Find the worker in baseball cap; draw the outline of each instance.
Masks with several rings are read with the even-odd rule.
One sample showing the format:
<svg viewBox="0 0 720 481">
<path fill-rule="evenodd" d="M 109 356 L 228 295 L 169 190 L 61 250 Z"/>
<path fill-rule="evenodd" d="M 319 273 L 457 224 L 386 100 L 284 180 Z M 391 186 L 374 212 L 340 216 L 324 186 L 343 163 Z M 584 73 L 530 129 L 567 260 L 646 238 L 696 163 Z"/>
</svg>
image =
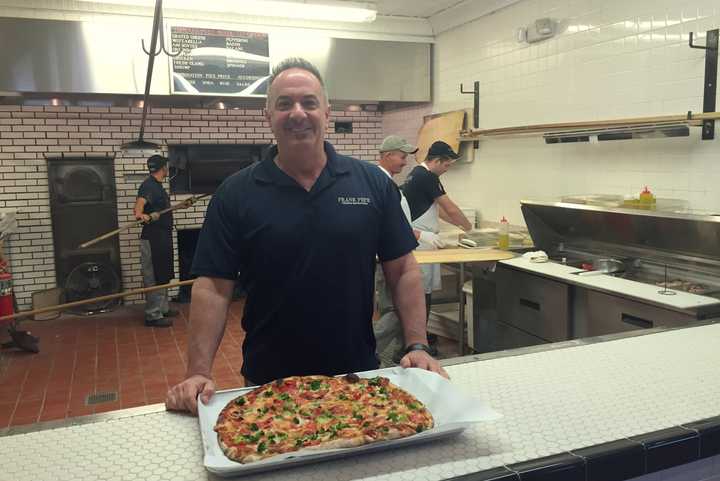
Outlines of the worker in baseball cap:
<svg viewBox="0 0 720 481">
<path fill-rule="evenodd" d="M 169 173 L 167 158 L 160 155 L 153 155 L 147 159 L 148 176 L 139 187 L 134 210 L 135 218 L 144 222 L 140 238 L 141 270 L 144 286 L 149 287 L 168 283 L 174 277 L 172 231 L 173 219 L 171 211 L 154 218 L 150 215 L 170 207 L 170 198 L 162 183 Z M 149 327 L 170 327 L 172 323 L 172 317 L 178 315 L 178 311 L 169 308 L 167 289 L 151 291 L 146 294 L 145 319 L 145 325 Z"/>
</svg>

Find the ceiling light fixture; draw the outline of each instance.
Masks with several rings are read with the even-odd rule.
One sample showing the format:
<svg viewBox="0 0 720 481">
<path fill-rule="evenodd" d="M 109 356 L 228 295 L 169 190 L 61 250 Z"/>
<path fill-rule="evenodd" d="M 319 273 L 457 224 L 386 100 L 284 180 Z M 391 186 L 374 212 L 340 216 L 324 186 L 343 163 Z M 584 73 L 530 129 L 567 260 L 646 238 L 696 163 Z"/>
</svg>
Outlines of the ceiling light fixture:
<svg viewBox="0 0 720 481">
<path fill-rule="evenodd" d="M 207 12 L 234 13 L 240 15 L 287 18 L 343 22 L 373 22 L 377 15 L 377 6 L 371 2 L 334 1 L 286 0 L 244 0 L 240 2 L 233 0 L 214 0 L 206 2 L 198 2 L 194 0 L 164 0 L 164 9 L 178 9 Z M 153 2 L 149 0 L 101 0 L 101 3 L 121 5 L 143 6 L 147 7 L 152 6 Z M 98 3 L 98 0 L 80 0 L 88 2 Z"/>
</svg>

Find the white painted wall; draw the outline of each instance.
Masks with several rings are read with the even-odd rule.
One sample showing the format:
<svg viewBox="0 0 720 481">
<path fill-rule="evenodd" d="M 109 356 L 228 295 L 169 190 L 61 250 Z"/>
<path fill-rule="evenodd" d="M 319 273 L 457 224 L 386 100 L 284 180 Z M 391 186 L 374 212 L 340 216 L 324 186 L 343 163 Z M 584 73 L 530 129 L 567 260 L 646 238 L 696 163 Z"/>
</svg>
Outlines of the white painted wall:
<svg viewBox="0 0 720 481">
<path fill-rule="evenodd" d="M 459 94 L 459 84 L 480 80 L 480 128 L 486 128 L 556 121 L 574 121 L 701 111 L 705 52 L 687 47 L 688 32 L 703 32 L 720 26 L 720 2 L 701 0 L 524 0 L 498 12 L 438 35 L 435 43 L 433 113 L 472 107 L 472 96 Z M 504 214 L 515 224 L 523 224 L 518 202 L 524 198 L 543 199 L 578 193 L 638 193 L 646 183 L 659 197 L 686 198 L 694 208 L 720 212 L 720 144 L 718 140 L 701 141 L 699 129 L 693 129 L 689 138 L 552 145 L 546 145 L 541 138 L 482 141 L 472 164 L 456 166 L 442 178 L 444 185 L 457 203 L 477 208 L 484 220 L 496 221 Z M 543 16 L 562 21 L 564 31 L 553 39 L 532 45 L 516 43 L 515 30 Z"/>
</svg>

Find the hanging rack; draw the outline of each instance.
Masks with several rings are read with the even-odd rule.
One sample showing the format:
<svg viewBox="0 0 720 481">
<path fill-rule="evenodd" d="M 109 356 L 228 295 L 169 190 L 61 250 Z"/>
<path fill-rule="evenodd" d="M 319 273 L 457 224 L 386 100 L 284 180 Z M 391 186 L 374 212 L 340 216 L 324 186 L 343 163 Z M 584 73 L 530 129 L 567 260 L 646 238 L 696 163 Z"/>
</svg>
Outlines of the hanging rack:
<svg viewBox="0 0 720 481">
<path fill-rule="evenodd" d="M 122 144 L 121 149 L 126 150 L 161 150 L 160 145 L 152 142 L 144 141 L 144 135 L 145 125 L 147 114 L 149 107 L 150 90 L 155 57 L 159 55 L 163 52 L 171 57 L 175 57 L 183 51 L 173 52 L 168 52 L 165 46 L 164 37 L 164 28 L 162 16 L 162 0 L 156 0 L 152 28 L 150 46 L 149 50 L 145 48 L 144 40 L 141 40 L 142 49 L 148 57 L 148 66 L 147 70 L 143 103 L 143 109 L 138 140 Z M 160 38 L 159 47 L 158 46 L 158 37 Z"/>
<path fill-rule="evenodd" d="M 170 52 L 166 49 L 164 37 L 164 25 L 162 11 L 160 7 L 159 16 L 159 33 L 160 47 L 157 51 L 152 54 L 147 50 L 145 46 L 144 39 L 141 39 L 141 45 L 144 52 L 149 56 L 157 56 L 163 52 L 167 55 L 174 58 L 178 56 L 182 53 L 182 49 L 176 52 Z M 151 51 L 155 50 L 151 48 Z M 157 10 L 157 3 L 156 8 Z"/>
</svg>

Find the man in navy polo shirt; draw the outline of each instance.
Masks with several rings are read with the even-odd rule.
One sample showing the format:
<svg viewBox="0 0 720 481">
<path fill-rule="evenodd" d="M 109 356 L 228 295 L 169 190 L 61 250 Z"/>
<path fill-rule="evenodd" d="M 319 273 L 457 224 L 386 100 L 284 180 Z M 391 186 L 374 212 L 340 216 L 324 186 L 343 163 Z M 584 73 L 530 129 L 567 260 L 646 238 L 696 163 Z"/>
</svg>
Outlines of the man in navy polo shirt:
<svg viewBox="0 0 720 481">
<path fill-rule="evenodd" d="M 197 412 L 197 394 L 206 403 L 216 388 L 211 378 L 212 363 L 223 335 L 232 291 L 238 271 L 248 294 L 242 324 L 245 331 L 242 372 L 249 384 L 263 383 L 291 375 L 334 374 L 378 368 L 372 324 L 375 260 L 379 258 L 403 325 L 407 352 L 400 365 L 418 367 L 447 374 L 428 353 L 421 274 L 411 251 L 418 245 L 400 207 L 400 194 L 394 183 L 375 166 L 339 154 L 324 140 L 329 117 L 329 105 L 319 71 L 303 59 L 287 59 L 276 66 L 268 82 L 267 117 L 277 142 L 262 161 L 231 176 L 219 188 L 209 205 L 192 268 L 198 278 L 193 285 L 186 380 L 170 389 L 166 401 L 167 408 Z"/>
</svg>

